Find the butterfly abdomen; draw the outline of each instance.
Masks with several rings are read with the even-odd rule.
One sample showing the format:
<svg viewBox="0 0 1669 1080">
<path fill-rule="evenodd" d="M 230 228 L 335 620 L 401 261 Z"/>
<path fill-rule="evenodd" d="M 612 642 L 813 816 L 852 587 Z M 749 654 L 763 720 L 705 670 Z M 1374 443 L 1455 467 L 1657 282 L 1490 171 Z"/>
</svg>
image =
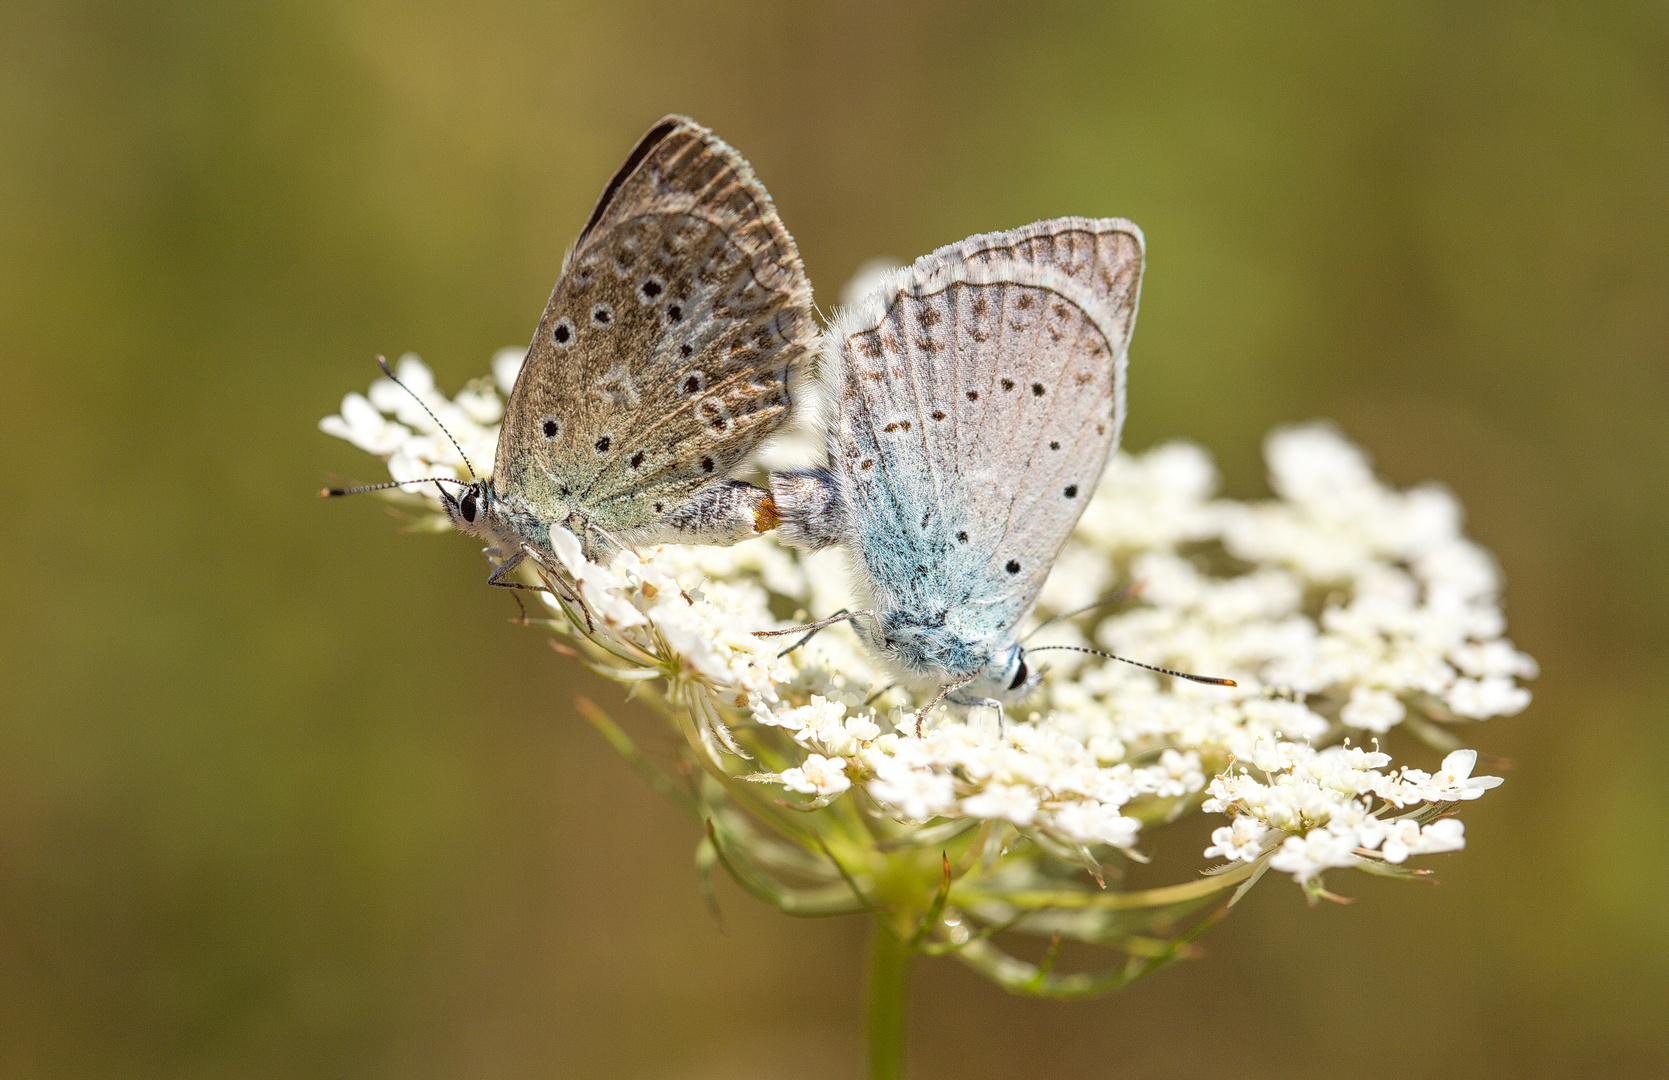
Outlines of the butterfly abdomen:
<svg viewBox="0 0 1669 1080">
<path fill-rule="evenodd" d="M 808 551 L 815 551 L 848 539 L 846 505 L 832 472 L 825 468 L 772 473 L 769 482 L 778 520 L 778 537 L 783 543 Z"/>
</svg>

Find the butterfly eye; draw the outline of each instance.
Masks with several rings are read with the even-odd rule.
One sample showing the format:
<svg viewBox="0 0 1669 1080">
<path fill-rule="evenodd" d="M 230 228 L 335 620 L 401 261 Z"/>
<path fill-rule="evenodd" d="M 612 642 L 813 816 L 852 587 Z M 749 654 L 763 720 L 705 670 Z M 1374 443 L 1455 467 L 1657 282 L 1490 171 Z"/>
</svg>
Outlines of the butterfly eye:
<svg viewBox="0 0 1669 1080">
<path fill-rule="evenodd" d="M 464 520 L 469 523 L 474 523 L 477 513 L 477 504 L 476 497 L 472 491 L 464 495 L 459 504 L 459 511 Z"/>
<path fill-rule="evenodd" d="M 1015 690 L 1021 687 L 1027 679 L 1029 672 L 1028 667 L 1023 656 L 1019 660 L 1018 668 L 1014 677 L 1008 688 L 1010 690 Z"/>
</svg>

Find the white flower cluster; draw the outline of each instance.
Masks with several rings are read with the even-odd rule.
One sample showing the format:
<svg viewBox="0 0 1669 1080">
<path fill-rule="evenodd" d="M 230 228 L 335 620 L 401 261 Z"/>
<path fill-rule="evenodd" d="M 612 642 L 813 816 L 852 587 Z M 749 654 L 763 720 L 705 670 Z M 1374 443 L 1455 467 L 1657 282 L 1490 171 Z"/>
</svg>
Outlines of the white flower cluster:
<svg viewBox="0 0 1669 1080">
<path fill-rule="evenodd" d="M 1236 679 L 1238 688 L 1198 685 L 1074 651 L 1037 653 L 1050 666 L 1024 717 L 946 706 L 925 718 L 921 737 L 907 698 L 844 625 L 827 629 L 793 652 L 754 631 L 790 626 L 771 609 L 814 618 L 846 604 L 844 558 L 836 549 L 802 557 L 764 538 L 730 548 L 658 548 L 593 566 L 561 529 L 553 537 L 562 566 L 547 579 L 568 631 L 586 639 L 594 669 L 624 680 L 668 677 L 714 767 L 809 798 L 808 809 L 851 798 L 905 828 L 1004 822 L 1045 849 L 1093 862 L 1097 845 L 1134 852 L 1143 828 L 1195 807 L 1227 818 L 1204 855 L 1233 865 L 1264 862 L 1313 888 L 1326 868 L 1356 866 L 1389 872 L 1412 856 L 1462 848 L 1462 824 L 1443 815 L 1501 781 L 1472 775 L 1476 753 L 1454 749 L 1435 773 L 1391 765 L 1390 754 L 1351 743 L 1403 729 L 1429 745 L 1454 747 L 1448 725 L 1521 711 L 1536 664 L 1506 641 L 1493 560 L 1462 535 L 1459 505 L 1441 488 L 1394 491 L 1377 482 L 1363 454 L 1328 426 L 1278 430 L 1266 446 L 1275 500 L 1252 503 L 1215 499 L 1216 471 L 1201 449 L 1176 443 L 1137 457 L 1117 454 L 1042 594 L 1041 612 L 1065 615 L 1123 588 L 1117 604 L 1045 626 L 1027 646 L 1098 647 L 1151 664 Z M 322 428 L 388 460 L 393 478 L 458 474 L 462 463 L 427 415 L 385 379 L 366 398 L 351 394 Z M 448 401 L 416 357 L 402 359 L 398 373 L 463 443 L 477 471 L 488 472 L 502 406 L 485 379 Z M 521 351 L 507 350 L 494 360 L 498 388 L 512 385 Z M 743 742 L 773 770 L 746 773 Z M 767 755 L 751 739 L 775 739 Z"/>
</svg>

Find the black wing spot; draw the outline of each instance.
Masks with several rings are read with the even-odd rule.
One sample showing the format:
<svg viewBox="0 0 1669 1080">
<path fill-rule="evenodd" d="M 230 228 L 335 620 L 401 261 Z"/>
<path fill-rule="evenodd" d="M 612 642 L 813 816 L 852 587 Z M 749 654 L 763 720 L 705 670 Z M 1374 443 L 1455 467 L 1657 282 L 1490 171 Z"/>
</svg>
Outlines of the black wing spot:
<svg viewBox="0 0 1669 1080">
<path fill-rule="evenodd" d="M 664 294 L 665 288 L 664 282 L 660 278 L 653 276 L 649 276 L 640 283 L 638 291 L 641 300 L 645 303 L 653 303 Z"/>
<path fill-rule="evenodd" d="M 1049 449 L 1053 451 L 1059 451 L 1062 445 L 1057 441 L 1051 441 L 1049 444 Z"/>
<path fill-rule="evenodd" d="M 1075 485 L 1069 485 L 1065 488 L 1063 493 L 1066 498 L 1075 498 L 1078 492 L 1078 487 Z"/>
<path fill-rule="evenodd" d="M 715 467 L 715 461 L 710 457 L 703 457 L 700 463 L 703 473 L 711 473 Z"/>
<path fill-rule="evenodd" d="M 672 323 L 676 323 L 682 320 L 683 314 L 683 308 L 681 304 L 672 304 L 666 310 L 666 316 L 668 321 Z"/>
<path fill-rule="evenodd" d="M 979 397 L 979 394 L 977 390 L 970 390 L 965 393 L 968 401 L 977 401 Z"/>
<path fill-rule="evenodd" d="M 559 435 L 561 428 L 560 422 L 556 418 L 548 416 L 542 419 L 540 426 L 543 436 L 548 440 L 554 439 Z"/>
<path fill-rule="evenodd" d="M 613 318 L 612 308 L 605 303 L 599 303 L 592 308 L 591 319 L 594 324 L 605 327 L 611 325 Z"/>
<path fill-rule="evenodd" d="M 597 453 L 605 453 L 609 450 L 611 443 L 611 437 L 605 434 L 597 440 L 595 446 Z"/>
<path fill-rule="evenodd" d="M 663 504 L 658 502 L 654 504 L 654 512 L 659 513 L 663 513 Z"/>
<path fill-rule="evenodd" d="M 630 462 L 630 466 L 634 469 L 640 468 L 644 460 L 645 456 L 644 452 L 640 450 L 631 457 Z"/>
<path fill-rule="evenodd" d="M 693 346 L 687 342 L 681 344 L 679 348 L 681 357 L 687 358 L 693 354 Z"/>
<path fill-rule="evenodd" d="M 967 543 L 969 538 L 967 531 L 960 531 L 955 535 L 959 543 Z"/>
<path fill-rule="evenodd" d="M 1017 574 L 1021 569 L 1019 561 L 1011 560 L 1005 566 L 1006 571 L 1010 574 Z"/>
<path fill-rule="evenodd" d="M 932 419 L 936 421 L 943 421 L 947 415 L 941 410 L 934 410 L 931 414 Z"/>
<path fill-rule="evenodd" d="M 1005 378 L 1001 380 L 1001 384 L 1004 391 L 1012 391 L 1016 385 L 1012 379 Z"/>
<path fill-rule="evenodd" d="M 574 338 L 574 329 L 570 319 L 564 318 L 555 323 L 550 334 L 555 345 L 561 348 L 568 346 Z"/>
<path fill-rule="evenodd" d="M 872 459 L 864 459 L 861 464 L 861 470 L 867 471 L 871 469 L 874 463 Z"/>
<path fill-rule="evenodd" d="M 1044 395 L 1045 391 L 1045 386 L 1041 383 L 1032 383 L 1031 388 L 1032 394 L 1036 397 L 1040 397 Z"/>
</svg>

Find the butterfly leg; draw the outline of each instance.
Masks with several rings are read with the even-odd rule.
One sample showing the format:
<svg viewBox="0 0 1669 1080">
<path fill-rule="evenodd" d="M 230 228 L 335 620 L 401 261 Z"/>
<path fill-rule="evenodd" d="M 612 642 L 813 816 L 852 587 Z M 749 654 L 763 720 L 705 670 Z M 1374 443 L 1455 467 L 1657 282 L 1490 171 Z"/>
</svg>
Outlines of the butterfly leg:
<svg viewBox="0 0 1669 1080">
<path fill-rule="evenodd" d="M 893 681 L 878 691 L 873 694 L 863 702 L 863 707 L 868 707 L 883 696 L 899 685 L 898 681 Z"/>
<path fill-rule="evenodd" d="M 585 617 L 588 631 L 593 629 L 589 609 L 577 595 L 565 595 L 563 591 L 544 585 L 532 585 L 506 578 L 529 558 L 529 553 L 524 550 L 515 553 L 498 564 L 487 580 L 488 585 L 506 589 L 549 593 L 578 606 Z M 516 597 L 524 622 L 527 613 L 516 592 L 511 593 Z"/>
<path fill-rule="evenodd" d="M 916 738 L 922 738 L 922 724 L 924 717 L 948 697 L 973 681 L 980 673 L 976 671 L 954 683 L 945 686 L 929 704 L 917 712 L 915 726 Z M 951 700 L 960 703 L 958 698 L 952 696 Z"/>
<path fill-rule="evenodd" d="M 981 706 L 995 709 L 998 717 L 999 731 L 999 738 L 1003 736 L 1006 721 L 1006 717 L 1003 703 L 999 700 L 993 698 L 978 696 L 967 696 L 954 692 L 948 695 L 948 699 L 953 703 L 969 707 Z"/>
<path fill-rule="evenodd" d="M 493 570 L 489 577 L 489 584 L 498 585 L 501 584 L 492 580 L 500 571 L 500 565 L 492 560 L 501 558 L 502 553 L 498 547 L 488 547 L 483 549 L 483 555 L 488 558 Z M 517 591 L 512 590 L 510 594 L 518 606 L 519 618 L 513 621 L 523 625 L 528 624 L 528 617 L 526 609 Z"/>
<path fill-rule="evenodd" d="M 876 612 L 866 609 L 855 611 L 842 609 L 829 617 L 819 621 L 801 626 L 771 631 L 757 631 L 754 636 L 763 637 L 781 636 L 794 633 L 805 632 L 805 636 L 778 654 L 780 656 L 786 656 L 806 643 L 822 629 L 837 622 L 850 620 L 860 616 L 874 616 Z"/>
</svg>

